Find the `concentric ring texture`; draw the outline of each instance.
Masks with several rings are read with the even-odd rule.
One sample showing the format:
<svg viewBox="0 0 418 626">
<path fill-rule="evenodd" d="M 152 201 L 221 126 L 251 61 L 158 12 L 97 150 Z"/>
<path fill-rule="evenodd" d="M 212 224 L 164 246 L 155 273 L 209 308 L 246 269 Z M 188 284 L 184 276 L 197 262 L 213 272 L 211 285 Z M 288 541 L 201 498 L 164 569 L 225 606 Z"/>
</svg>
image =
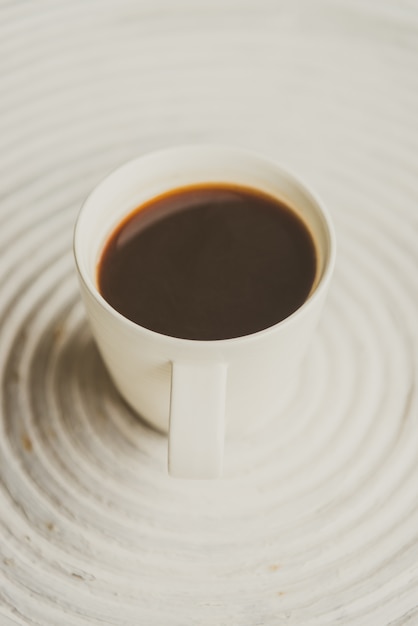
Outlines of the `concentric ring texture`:
<svg viewBox="0 0 418 626">
<path fill-rule="evenodd" d="M 0 626 L 207 625 L 244 626 L 418 625 L 418 5 L 416 1 L 282 0 L 174 1 L 46 0 L 0 4 Z M 257 150 L 293 169 L 323 197 L 335 222 L 339 249 L 336 274 L 317 334 L 291 389 L 276 388 L 287 398 L 283 413 L 271 422 L 256 415 L 252 432 L 227 442 L 224 479 L 213 482 L 175 481 L 166 475 L 167 440 L 132 413 L 116 392 L 94 345 L 79 296 L 71 249 L 74 219 L 85 196 L 112 169 L 132 157 L 165 146 L 200 142 L 227 143 Z"/>
</svg>

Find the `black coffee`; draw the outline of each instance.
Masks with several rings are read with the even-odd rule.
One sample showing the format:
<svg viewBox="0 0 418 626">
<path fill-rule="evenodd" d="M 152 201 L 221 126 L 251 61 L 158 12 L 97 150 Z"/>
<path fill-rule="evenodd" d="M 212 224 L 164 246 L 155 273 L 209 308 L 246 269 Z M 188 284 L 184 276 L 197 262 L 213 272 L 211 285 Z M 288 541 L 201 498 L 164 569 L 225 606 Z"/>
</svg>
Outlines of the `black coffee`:
<svg viewBox="0 0 418 626">
<path fill-rule="evenodd" d="M 305 224 L 289 207 L 275 199 L 256 190 L 221 184 L 208 184 L 175 190 L 150 201 L 133 212 L 114 231 L 107 242 L 98 266 L 98 284 L 100 292 L 112 307 L 137 324 L 166 335 L 195 340 L 226 339 L 250 334 L 276 324 L 294 312 L 306 299 L 312 287 L 316 271 L 316 255 L 313 240 Z"/>
</svg>

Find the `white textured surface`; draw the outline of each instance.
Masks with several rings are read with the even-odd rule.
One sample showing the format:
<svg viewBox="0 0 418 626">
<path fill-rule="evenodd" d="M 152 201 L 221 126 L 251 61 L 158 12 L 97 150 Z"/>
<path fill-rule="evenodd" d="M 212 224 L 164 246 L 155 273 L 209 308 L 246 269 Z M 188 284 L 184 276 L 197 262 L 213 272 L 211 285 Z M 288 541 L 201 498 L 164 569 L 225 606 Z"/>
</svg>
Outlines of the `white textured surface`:
<svg viewBox="0 0 418 626">
<path fill-rule="evenodd" d="M 418 624 L 418 411 L 416 394 L 418 333 L 418 2 L 326 1 L 153 1 L 45 1 L 0 3 L 0 371 L 1 375 L 0 458 L 0 624 L 49 626 L 187 624 L 324 626 L 331 624 L 391 626 Z M 231 143 L 259 150 L 298 171 L 325 199 L 338 227 L 339 251 L 336 275 L 319 332 L 280 419 L 256 429 L 250 437 L 227 443 L 224 481 L 200 484 L 169 480 L 165 473 L 166 440 L 138 421 L 119 400 L 93 346 L 78 294 L 71 254 L 72 225 L 82 198 L 111 168 L 133 156 L 158 147 L 202 140 Z"/>
</svg>

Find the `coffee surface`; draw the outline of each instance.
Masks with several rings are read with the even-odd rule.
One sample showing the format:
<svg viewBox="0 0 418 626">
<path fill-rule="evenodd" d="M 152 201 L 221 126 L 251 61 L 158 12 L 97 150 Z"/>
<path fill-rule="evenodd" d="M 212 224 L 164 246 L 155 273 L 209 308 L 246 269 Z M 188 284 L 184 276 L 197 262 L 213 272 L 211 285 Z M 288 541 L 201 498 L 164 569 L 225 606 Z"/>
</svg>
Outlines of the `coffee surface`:
<svg viewBox="0 0 418 626">
<path fill-rule="evenodd" d="M 172 191 L 148 202 L 126 217 L 109 237 L 98 265 L 98 286 L 101 293 L 111 306 L 127 318 L 140 325 L 163 334 L 186 339 L 203 340 L 226 339 L 250 334 L 274 325 L 290 315 L 306 300 L 312 287 L 316 271 L 316 255 L 313 240 L 305 224 L 291 209 L 276 199 L 255 190 L 220 184 L 207 184 Z"/>
</svg>

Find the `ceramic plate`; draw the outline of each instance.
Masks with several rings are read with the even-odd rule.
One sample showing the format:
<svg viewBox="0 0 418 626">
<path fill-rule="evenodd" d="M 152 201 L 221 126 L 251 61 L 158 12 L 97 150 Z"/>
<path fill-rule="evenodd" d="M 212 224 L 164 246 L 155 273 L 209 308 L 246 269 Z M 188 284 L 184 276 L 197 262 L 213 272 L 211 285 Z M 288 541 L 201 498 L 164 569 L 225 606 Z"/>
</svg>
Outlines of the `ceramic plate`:
<svg viewBox="0 0 418 626">
<path fill-rule="evenodd" d="M 0 624 L 21 626 L 246 625 L 322 626 L 340 624 L 401 626 L 418 623 L 418 418 L 417 393 L 418 302 L 418 6 L 416 2 L 317 0 L 186 2 L 47 0 L 41 3 L 3 2 L 0 8 L 0 394 Z M 71 251 L 73 221 L 84 197 L 111 169 L 134 156 L 164 146 L 205 141 L 238 145 L 272 156 L 296 172 L 323 197 L 335 222 L 339 246 L 336 273 L 319 330 L 292 389 L 276 389 L 287 396 L 285 410 L 271 422 L 260 419 L 251 435 L 227 442 L 225 477 L 217 482 L 172 481 L 166 474 L 166 439 L 139 421 L 122 402 L 109 379 L 93 343 L 78 293 Z"/>
</svg>

